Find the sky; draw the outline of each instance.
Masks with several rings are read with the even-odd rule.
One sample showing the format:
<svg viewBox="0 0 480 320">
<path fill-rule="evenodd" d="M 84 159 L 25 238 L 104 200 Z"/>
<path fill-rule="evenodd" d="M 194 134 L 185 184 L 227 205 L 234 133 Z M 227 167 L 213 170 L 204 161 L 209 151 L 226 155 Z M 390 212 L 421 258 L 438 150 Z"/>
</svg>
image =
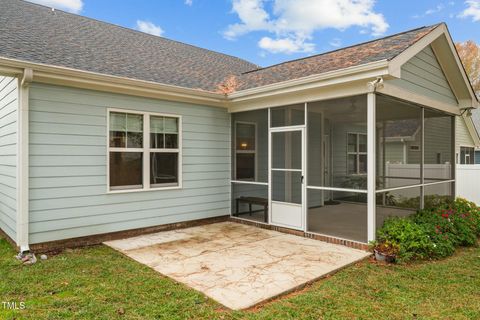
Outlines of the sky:
<svg viewBox="0 0 480 320">
<path fill-rule="evenodd" d="M 400 1 L 388 0 L 193 0 L 47 0 L 30 0 L 47 6 L 179 41 L 216 51 L 239 57 L 262 66 L 266 66 L 294 59 L 329 51 L 416 28 L 446 21 L 455 43 L 470 40 L 480 43 L 480 0 L 453 0 L 449 1 L 427 0 L 406 0 Z"/>
</svg>

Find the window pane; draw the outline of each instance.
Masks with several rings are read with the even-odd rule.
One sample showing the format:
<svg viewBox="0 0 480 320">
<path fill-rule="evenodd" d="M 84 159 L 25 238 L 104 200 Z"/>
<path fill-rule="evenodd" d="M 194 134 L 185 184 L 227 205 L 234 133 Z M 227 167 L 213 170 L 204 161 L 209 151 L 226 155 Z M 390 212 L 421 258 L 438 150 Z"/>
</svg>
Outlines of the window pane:
<svg viewBox="0 0 480 320">
<path fill-rule="evenodd" d="M 172 185 L 178 185 L 178 153 L 158 153 L 152 152 L 150 155 L 150 182 L 152 186 L 155 185 L 165 184 Z"/>
<path fill-rule="evenodd" d="M 357 155 L 355 154 L 350 154 L 346 157 L 348 157 L 348 174 L 357 174 Z"/>
<path fill-rule="evenodd" d="M 178 148 L 178 134 L 165 134 L 165 148 L 176 149 Z"/>
<path fill-rule="evenodd" d="M 109 137 L 110 139 L 110 147 L 129 148 L 143 148 L 143 115 L 123 113 L 112 112 L 110 115 L 110 125 L 109 123 L 110 131 Z"/>
<path fill-rule="evenodd" d="M 164 136 L 166 136 L 162 133 L 151 133 L 150 136 L 150 147 L 156 149 L 160 149 L 164 148 Z"/>
<path fill-rule="evenodd" d="M 111 112 L 109 120 L 110 121 L 109 126 L 109 131 L 110 129 L 109 136 L 110 141 L 109 143 L 110 147 L 126 147 L 126 113 L 121 113 Z"/>
<path fill-rule="evenodd" d="M 251 153 L 238 153 L 236 157 L 237 168 L 236 173 L 236 179 L 239 180 L 249 180 L 254 181 L 255 179 L 255 154 Z"/>
<path fill-rule="evenodd" d="M 123 131 L 110 131 L 110 143 L 109 141 L 110 147 L 115 147 L 124 148 L 126 145 L 126 133 Z"/>
<path fill-rule="evenodd" d="M 111 112 L 110 115 L 110 130 L 113 131 L 126 131 L 126 114 L 124 113 Z"/>
<path fill-rule="evenodd" d="M 150 119 L 150 132 L 153 133 L 163 133 L 164 131 L 164 117 L 155 116 L 151 116 Z"/>
<path fill-rule="evenodd" d="M 139 152 L 110 152 L 110 158 L 109 162 L 110 166 L 110 187 L 112 190 L 117 189 L 142 188 L 143 184 L 143 177 L 142 170 L 143 166 L 142 162 L 143 154 Z"/>
<path fill-rule="evenodd" d="M 127 114 L 127 131 L 130 132 L 143 132 L 143 115 L 131 114 Z"/>
<path fill-rule="evenodd" d="M 348 152 L 357 152 L 357 135 L 355 134 L 348 134 Z"/>
<path fill-rule="evenodd" d="M 367 152 L 367 135 L 361 134 L 359 136 L 359 152 Z"/>
<path fill-rule="evenodd" d="M 237 154 L 244 153 L 251 153 L 255 152 L 256 182 L 268 182 L 268 138 L 269 134 L 268 127 L 268 109 L 257 110 L 235 113 L 231 114 L 231 133 L 233 138 L 231 140 L 232 175 L 232 179 L 247 179 L 251 180 L 252 176 L 252 166 L 245 167 L 242 163 L 237 169 Z M 246 128 L 242 125 L 240 130 L 237 131 L 237 128 L 240 123 L 247 123 Z M 252 128 L 256 125 L 256 139 L 252 137 L 254 134 Z M 250 157 L 250 163 L 252 156 L 245 155 L 246 158 Z M 242 159 L 244 163 L 248 160 Z"/>
<path fill-rule="evenodd" d="M 366 154 L 363 154 L 359 155 L 359 163 L 358 161 L 359 173 L 362 174 L 366 174 L 367 172 L 367 156 Z"/>
<path fill-rule="evenodd" d="M 178 118 L 165 117 L 165 132 L 168 133 L 178 133 Z"/>
<path fill-rule="evenodd" d="M 237 123 L 236 126 L 236 146 L 237 150 L 255 150 L 255 124 Z"/>
<path fill-rule="evenodd" d="M 410 148 L 411 145 L 421 145 L 422 134 L 421 130 L 422 116 L 422 108 L 413 104 L 381 95 L 377 95 L 376 118 L 376 141 L 377 159 L 376 164 L 377 180 L 376 178 L 377 190 L 403 186 L 416 185 L 420 183 L 420 171 L 421 153 Z"/>
<path fill-rule="evenodd" d="M 303 125 L 305 122 L 305 104 L 297 104 L 295 105 L 285 106 L 281 107 L 271 108 L 271 126 L 274 127 L 290 126 L 299 125 Z"/>
<path fill-rule="evenodd" d="M 353 174 L 358 173 L 358 165 L 357 154 L 349 155 L 349 151 L 358 152 L 356 135 L 367 135 L 367 100 L 366 95 L 308 103 L 307 107 L 308 113 L 307 144 L 308 186 L 322 186 L 353 189 L 366 189 L 367 175 L 358 176 Z"/>
<path fill-rule="evenodd" d="M 141 132 L 127 132 L 127 148 L 143 148 L 143 133 Z"/>
</svg>

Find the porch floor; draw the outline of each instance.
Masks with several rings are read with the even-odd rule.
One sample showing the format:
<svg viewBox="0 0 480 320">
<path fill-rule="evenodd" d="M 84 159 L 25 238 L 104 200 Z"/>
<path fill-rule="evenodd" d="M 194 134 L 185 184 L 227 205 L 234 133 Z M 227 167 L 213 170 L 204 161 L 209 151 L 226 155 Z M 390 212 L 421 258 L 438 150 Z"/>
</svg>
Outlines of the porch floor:
<svg viewBox="0 0 480 320">
<path fill-rule="evenodd" d="M 347 247 L 231 222 L 223 222 L 214 224 L 164 232 L 107 242 L 105 244 L 146 265 L 161 273 L 187 285 L 203 293 L 229 308 L 235 310 L 247 308 L 282 294 L 328 274 L 351 263 L 367 257 L 369 253 Z"/>
</svg>

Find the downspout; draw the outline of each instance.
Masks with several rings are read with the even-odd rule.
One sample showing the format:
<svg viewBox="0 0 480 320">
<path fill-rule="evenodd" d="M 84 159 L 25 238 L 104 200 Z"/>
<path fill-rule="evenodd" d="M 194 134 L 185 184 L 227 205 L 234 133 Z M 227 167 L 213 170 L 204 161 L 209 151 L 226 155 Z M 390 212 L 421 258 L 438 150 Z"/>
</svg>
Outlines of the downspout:
<svg viewBox="0 0 480 320">
<path fill-rule="evenodd" d="M 33 79 L 33 69 L 24 69 L 21 80 L 20 77 L 18 83 L 19 100 L 17 120 L 17 185 L 17 200 L 17 244 L 20 249 L 21 255 L 30 251 L 29 244 L 29 118 L 29 86 Z"/>
<path fill-rule="evenodd" d="M 374 81 L 367 83 L 368 92 L 367 95 L 367 237 L 368 241 L 374 241 L 376 233 L 376 92 L 377 88 L 381 88 L 383 85 L 383 78 L 379 77 Z"/>
</svg>

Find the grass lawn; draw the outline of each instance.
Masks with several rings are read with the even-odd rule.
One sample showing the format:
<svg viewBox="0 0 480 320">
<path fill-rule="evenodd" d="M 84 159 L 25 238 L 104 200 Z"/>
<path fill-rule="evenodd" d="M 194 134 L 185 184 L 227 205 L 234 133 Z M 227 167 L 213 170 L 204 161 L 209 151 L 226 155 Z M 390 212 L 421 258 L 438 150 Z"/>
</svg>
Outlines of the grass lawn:
<svg viewBox="0 0 480 320">
<path fill-rule="evenodd" d="M 199 293 L 173 281 L 105 246 L 99 246 L 65 252 L 31 266 L 23 266 L 13 258 L 15 252 L 5 240 L 0 239 L 0 301 L 25 301 L 26 309 L 18 311 L 6 311 L 0 303 L 0 319 L 190 319 L 374 319 L 421 319 L 436 318 L 459 319 L 480 319 L 480 248 L 459 249 L 454 257 L 440 261 L 402 266 L 384 266 L 365 261 L 343 270 L 331 277 L 317 282 L 301 291 L 251 310 L 240 312 L 230 311 Z"/>
</svg>

